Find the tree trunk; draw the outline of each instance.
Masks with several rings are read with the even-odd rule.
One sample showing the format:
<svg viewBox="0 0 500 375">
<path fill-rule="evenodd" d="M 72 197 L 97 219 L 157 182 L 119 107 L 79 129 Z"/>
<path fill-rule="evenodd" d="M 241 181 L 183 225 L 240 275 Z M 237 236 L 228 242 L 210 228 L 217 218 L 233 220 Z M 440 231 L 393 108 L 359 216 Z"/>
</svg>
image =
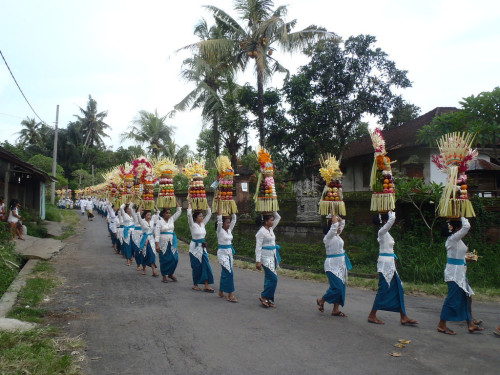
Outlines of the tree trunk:
<svg viewBox="0 0 500 375">
<path fill-rule="evenodd" d="M 262 68 L 257 64 L 257 85 L 258 91 L 257 104 L 258 118 L 257 123 L 259 134 L 259 141 L 261 146 L 264 147 L 265 145 L 264 122 L 264 102 L 263 98 L 264 90 L 264 73 Z"/>
<path fill-rule="evenodd" d="M 217 158 L 220 154 L 220 139 L 218 125 L 219 124 L 217 114 L 214 114 L 213 119 L 213 135 L 214 139 L 213 139 L 215 147 L 215 152 Z"/>
</svg>

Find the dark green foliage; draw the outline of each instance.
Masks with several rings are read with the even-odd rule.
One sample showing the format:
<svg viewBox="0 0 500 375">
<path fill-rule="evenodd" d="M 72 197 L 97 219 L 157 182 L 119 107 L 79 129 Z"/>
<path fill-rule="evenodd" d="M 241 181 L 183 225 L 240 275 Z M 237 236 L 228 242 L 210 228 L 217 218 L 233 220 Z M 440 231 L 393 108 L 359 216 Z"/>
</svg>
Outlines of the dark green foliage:
<svg viewBox="0 0 500 375">
<path fill-rule="evenodd" d="M 50 204 L 46 204 L 46 220 L 49 221 L 60 222 L 62 221 L 62 217 L 60 212 L 58 208 L 54 205 Z"/>
<path fill-rule="evenodd" d="M 15 265 L 21 266 L 21 257 L 14 252 L 14 244 L 11 240 L 11 233 L 6 223 L 0 221 L 0 297 L 5 292 L 20 270 Z"/>
</svg>

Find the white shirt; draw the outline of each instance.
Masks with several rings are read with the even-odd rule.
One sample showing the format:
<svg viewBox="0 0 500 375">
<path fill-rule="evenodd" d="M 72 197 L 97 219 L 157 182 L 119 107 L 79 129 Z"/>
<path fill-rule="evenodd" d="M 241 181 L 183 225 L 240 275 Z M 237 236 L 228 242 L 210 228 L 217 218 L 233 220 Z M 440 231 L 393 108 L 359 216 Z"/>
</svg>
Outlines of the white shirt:
<svg viewBox="0 0 500 375">
<path fill-rule="evenodd" d="M 236 223 L 236 215 L 232 213 L 230 225 L 227 231 L 223 228 L 223 219 L 222 215 L 217 215 L 217 229 L 218 245 L 231 245 L 233 238 L 232 231 Z M 217 252 L 218 259 L 220 264 L 230 272 L 232 267 L 233 257 L 232 248 L 223 249 L 219 248 Z"/>
<path fill-rule="evenodd" d="M 156 243 L 160 243 L 160 241 L 165 241 L 166 245 L 167 245 L 173 241 L 173 234 L 162 234 L 162 232 L 174 232 L 175 228 L 174 224 L 176 220 L 180 217 L 182 211 L 182 207 L 177 207 L 176 211 L 167 221 L 160 217 L 157 222 L 155 228 L 154 235 Z"/>
<path fill-rule="evenodd" d="M 194 240 L 205 238 L 206 234 L 206 230 L 205 226 L 209 221 L 211 217 L 211 213 L 212 213 L 209 207 L 202 223 L 198 224 L 193 221 L 192 213 L 192 209 L 188 209 L 187 212 L 188 221 L 192 238 Z M 201 245 L 191 241 L 189 251 L 194 256 L 201 262 L 204 250 L 206 253 L 206 251 Z"/>
<path fill-rule="evenodd" d="M 394 246 L 395 242 L 393 238 L 389 233 L 389 231 L 395 222 L 396 216 L 394 212 L 389 212 L 388 214 L 389 218 L 385 225 L 379 230 L 377 239 L 379 243 L 379 253 L 394 254 Z M 396 272 L 395 261 L 394 256 L 380 256 L 379 254 L 377 265 L 377 272 L 382 273 L 389 286 L 395 273 Z"/>
<path fill-rule="evenodd" d="M 263 266 L 267 267 L 274 273 L 276 268 L 275 260 L 276 254 L 276 250 L 262 250 L 262 247 L 267 246 L 274 246 L 276 245 L 275 241 L 274 230 L 279 223 L 281 217 L 277 212 L 273 212 L 274 219 L 273 226 L 269 230 L 262 226 L 259 230 L 256 235 L 256 247 L 255 251 L 256 255 L 256 262 L 261 262 Z"/>
<path fill-rule="evenodd" d="M 447 257 L 466 261 L 465 260 L 465 256 L 467 251 L 467 247 L 461 239 L 467 234 L 470 229 L 470 222 L 464 217 L 461 218 L 462 225 L 461 229 L 449 236 L 445 244 L 447 251 Z M 467 266 L 463 265 L 455 265 L 447 263 L 444 273 L 444 278 L 446 282 L 453 281 L 470 296 L 474 294 L 473 290 L 470 287 L 466 279 L 466 274 Z"/>
<path fill-rule="evenodd" d="M 134 222 L 131 216 L 127 214 L 124 210 L 125 204 L 121 204 L 123 205 L 120 208 L 120 212 L 121 222 L 124 227 L 127 227 L 134 226 Z M 128 231 L 128 235 L 126 238 L 124 235 L 124 240 L 128 245 L 133 230 L 135 229 L 133 228 L 129 228 Z"/>
<path fill-rule="evenodd" d="M 154 235 L 153 230 L 154 232 L 155 218 L 154 220 L 153 216 L 149 222 L 144 219 L 143 220 L 141 216 L 138 212 L 136 215 L 138 221 L 141 226 L 143 231 L 142 235 L 147 234 L 147 241 L 150 243 L 154 253 L 156 254 L 155 246 L 153 246 L 154 244 Z"/>
<path fill-rule="evenodd" d="M 19 216 L 18 212 L 18 208 L 16 207 L 12 210 L 10 210 L 8 218 L 8 222 L 11 223 L 17 223 L 19 220 L 19 218 L 15 216 L 14 217 L 14 213 Z"/>
<path fill-rule="evenodd" d="M 107 207 L 108 211 L 108 215 L 110 230 L 114 233 L 118 232 L 117 231 L 117 225 L 116 227 L 117 218 L 114 210 L 111 205 L 108 205 Z"/>
<path fill-rule="evenodd" d="M 94 205 L 92 201 L 90 200 L 89 199 L 86 203 L 85 209 L 88 210 L 92 210 L 94 207 Z"/>
<path fill-rule="evenodd" d="M 342 221 L 332 224 L 328 232 L 323 239 L 326 251 L 326 255 L 331 255 L 342 254 L 345 252 L 344 247 L 344 241 L 340 236 L 345 226 L 345 220 L 340 220 Z M 347 279 L 347 269 L 344 255 L 339 257 L 326 258 L 324 264 L 325 272 L 330 272 L 332 273 L 345 283 Z"/>
</svg>

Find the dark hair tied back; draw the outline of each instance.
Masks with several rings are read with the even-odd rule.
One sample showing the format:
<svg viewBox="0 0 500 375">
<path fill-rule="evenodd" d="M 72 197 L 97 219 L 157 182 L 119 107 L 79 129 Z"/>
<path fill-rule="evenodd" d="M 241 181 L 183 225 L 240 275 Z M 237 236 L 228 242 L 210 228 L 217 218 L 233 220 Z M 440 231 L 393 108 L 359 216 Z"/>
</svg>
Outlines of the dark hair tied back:
<svg viewBox="0 0 500 375">
<path fill-rule="evenodd" d="M 461 221 L 455 220 L 451 220 L 444 222 L 441 228 L 441 235 L 444 237 L 448 237 L 455 232 L 460 229 L 461 229 L 462 225 Z"/>
<path fill-rule="evenodd" d="M 388 213 L 383 213 L 381 214 L 377 214 L 373 215 L 373 224 L 377 226 L 378 226 L 382 225 L 384 221 L 388 221 L 389 217 Z"/>
<path fill-rule="evenodd" d="M 256 219 L 256 223 L 259 227 L 264 225 L 270 218 L 275 217 L 272 215 L 259 215 Z"/>
<path fill-rule="evenodd" d="M 160 217 L 163 218 L 163 216 L 168 212 L 166 211 L 170 211 L 171 214 L 171 208 L 163 208 L 160 213 Z"/>
<path fill-rule="evenodd" d="M 192 215 L 193 221 L 196 221 L 197 217 L 201 214 L 203 213 L 200 211 L 194 211 Z"/>
</svg>

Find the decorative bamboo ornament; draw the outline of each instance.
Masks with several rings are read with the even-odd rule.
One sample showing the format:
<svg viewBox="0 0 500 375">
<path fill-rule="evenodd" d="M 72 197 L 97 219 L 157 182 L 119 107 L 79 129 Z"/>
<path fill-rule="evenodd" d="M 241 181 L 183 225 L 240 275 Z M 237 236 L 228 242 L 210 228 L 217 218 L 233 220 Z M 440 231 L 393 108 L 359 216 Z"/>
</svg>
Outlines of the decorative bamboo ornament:
<svg viewBox="0 0 500 375">
<path fill-rule="evenodd" d="M 218 212 L 220 206 L 222 207 L 221 211 L 224 216 L 226 216 L 237 213 L 238 211 L 236 203 L 233 199 L 233 192 L 234 184 L 233 180 L 234 176 L 234 171 L 232 168 L 230 160 L 227 156 L 220 156 L 216 159 L 215 164 L 219 174 L 218 179 L 215 184 L 216 189 L 212 207 L 213 212 Z"/>
<path fill-rule="evenodd" d="M 260 170 L 257 183 L 257 189 L 254 198 L 256 212 L 273 212 L 279 210 L 278 200 L 274 178 L 274 166 L 269 153 L 260 145 L 257 150 L 257 153 L 260 166 Z"/>
<path fill-rule="evenodd" d="M 320 159 L 320 163 L 321 167 L 319 171 L 326 184 L 323 190 L 321 199 L 319 205 L 319 215 L 346 215 L 345 204 L 343 200 L 342 175 L 340 168 L 340 164 L 334 155 L 327 154 L 325 158 L 323 155 Z"/>
<path fill-rule="evenodd" d="M 371 202 L 370 210 L 382 213 L 395 209 L 395 204 L 396 200 L 395 195 L 395 180 L 392 171 L 391 164 L 396 161 L 391 162 L 390 158 L 386 156 L 385 141 L 380 129 L 378 127 L 372 132 L 370 134 L 375 152 L 374 153 L 374 161 L 370 181 L 370 187 L 373 192 Z"/>
</svg>

